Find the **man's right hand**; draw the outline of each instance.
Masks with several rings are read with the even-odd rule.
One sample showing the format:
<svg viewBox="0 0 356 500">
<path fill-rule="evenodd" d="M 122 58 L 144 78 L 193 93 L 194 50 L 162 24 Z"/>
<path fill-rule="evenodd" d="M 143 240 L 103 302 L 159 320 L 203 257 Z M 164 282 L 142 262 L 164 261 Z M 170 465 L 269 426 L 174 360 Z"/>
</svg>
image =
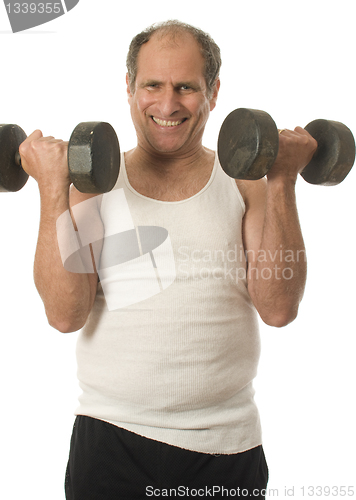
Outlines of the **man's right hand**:
<svg viewBox="0 0 356 500">
<path fill-rule="evenodd" d="M 41 199 L 41 211 L 39 232 L 34 265 L 34 278 L 36 286 L 44 304 L 47 317 L 50 325 L 59 331 L 68 333 L 82 328 L 86 321 L 93 305 L 95 298 L 98 280 L 97 272 L 83 274 L 67 271 L 63 265 L 58 243 L 57 222 L 60 216 L 70 210 L 70 204 L 79 203 L 94 195 L 84 194 L 70 188 L 71 181 L 69 174 L 67 156 L 68 142 L 49 137 L 43 137 L 41 130 L 36 130 L 19 146 L 22 168 L 38 182 Z"/>
<path fill-rule="evenodd" d="M 37 181 L 40 190 L 49 193 L 53 191 L 64 190 L 68 192 L 71 182 L 68 169 L 67 154 L 68 142 L 50 136 L 45 138 L 40 130 L 35 130 L 20 146 L 19 150 L 21 158 L 22 167 L 28 175 L 32 177 Z"/>
</svg>

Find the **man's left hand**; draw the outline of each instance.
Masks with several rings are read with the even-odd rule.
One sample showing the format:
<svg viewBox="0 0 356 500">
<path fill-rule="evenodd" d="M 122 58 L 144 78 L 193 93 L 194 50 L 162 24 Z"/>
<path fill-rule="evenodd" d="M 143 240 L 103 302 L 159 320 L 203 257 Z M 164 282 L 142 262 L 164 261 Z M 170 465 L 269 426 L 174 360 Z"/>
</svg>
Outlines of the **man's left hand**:
<svg viewBox="0 0 356 500">
<path fill-rule="evenodd" d="M 294 131 L 285 129 L 280 132 L 279 137 L 279 151 L 275 162 L 267 175 L 268 181 L 279 179 L 284 180 L 292 180 L 295 182 L 299 174 L 311 160 L 318 146 L 317 141 L 304 129 L 300 127 L 296 127 Z"/>
</svg>

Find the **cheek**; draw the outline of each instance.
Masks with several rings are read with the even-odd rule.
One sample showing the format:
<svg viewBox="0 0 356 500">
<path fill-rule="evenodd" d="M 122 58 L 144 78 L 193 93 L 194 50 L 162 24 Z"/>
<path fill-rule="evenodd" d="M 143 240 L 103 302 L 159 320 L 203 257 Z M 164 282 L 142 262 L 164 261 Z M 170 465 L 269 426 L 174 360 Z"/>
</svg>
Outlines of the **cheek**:
<svg viewBox="0 0 356 500">
<path fill-rule="evenodd" d="M 153 101 L 152 96 L 148 95 L 140 95 L 142 96 L 137 96 L 136 103 L 135 101 L 135 106 L 140 113 L 145 112 L 153 103 Z"/>
<path fill-rule="evenodd" d="M 204 97 L 202 97 L 198 100 L 196 100 L 191 103 L 191 109 L 194 109 L 194 112 L 197 114 L 205 115 L 209 113 L 210 109 L 210 104 L 208 100 Z"/>
<path fill-rule="evenodd" d="M 195 109 L 195 113 L 204 123 L 208 119 L 210 112 L 210 103 L 205 100 L 203 101 L 201 101 L 198 105 L 197 103 Z"/>
</svg>

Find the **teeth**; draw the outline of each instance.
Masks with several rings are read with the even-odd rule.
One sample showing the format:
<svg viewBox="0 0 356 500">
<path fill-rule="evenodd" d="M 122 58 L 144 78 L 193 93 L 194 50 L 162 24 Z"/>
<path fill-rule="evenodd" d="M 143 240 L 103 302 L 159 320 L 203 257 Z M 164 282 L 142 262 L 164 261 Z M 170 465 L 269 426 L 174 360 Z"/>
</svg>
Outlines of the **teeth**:
<svg viewBox="0 0 356 500">
<path fill-rule="evenodd" d="M 153 121 L 159 125 L 165 127 L 170 127 L 179 125 L 183 122 L 181 121 L 174 121 L 176 122 L 161 120 L 157 118 L 153 117 L 152 116 Z"/>
</svg>

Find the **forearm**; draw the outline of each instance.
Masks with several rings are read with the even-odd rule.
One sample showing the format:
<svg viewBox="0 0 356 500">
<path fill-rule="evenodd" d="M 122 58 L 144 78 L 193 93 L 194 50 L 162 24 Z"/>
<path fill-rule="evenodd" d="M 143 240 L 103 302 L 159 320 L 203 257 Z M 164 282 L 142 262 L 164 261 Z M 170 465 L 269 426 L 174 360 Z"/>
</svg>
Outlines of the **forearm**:
<svg viewBox="0 0 356 500">
<path fill-rule="evenodd" d="M 93 299 L 88 274 L 69 272 L 64 267 L 59 249 L 56 224 L 59 216 L 69 210 L 69 193 L 65 191 L 61 194 L 41 193 L 41 211 L 39 233 L 34 266 L 34 277 L 36 286 L 44 304 L 47 317 L 51 326 L 65 333 L 77 330 L 83 326 L 91 309 Z"/>
<path fill-rule="evenodd" d="M 260 246 L 258 254 L 249 259 L 248 272 L 248 284 L 249 292 L 262 318 L 266 323 L 276 326 L 284 326 L 293 320 L 297 315 L 298 307 L 303 295 L 306 281 L 306 254 L 297 211 L 295 193 L 295 185 L 293 181 L 281 181 L 277 179 L 267 182 L 266 210 Z"/>
</svg>

